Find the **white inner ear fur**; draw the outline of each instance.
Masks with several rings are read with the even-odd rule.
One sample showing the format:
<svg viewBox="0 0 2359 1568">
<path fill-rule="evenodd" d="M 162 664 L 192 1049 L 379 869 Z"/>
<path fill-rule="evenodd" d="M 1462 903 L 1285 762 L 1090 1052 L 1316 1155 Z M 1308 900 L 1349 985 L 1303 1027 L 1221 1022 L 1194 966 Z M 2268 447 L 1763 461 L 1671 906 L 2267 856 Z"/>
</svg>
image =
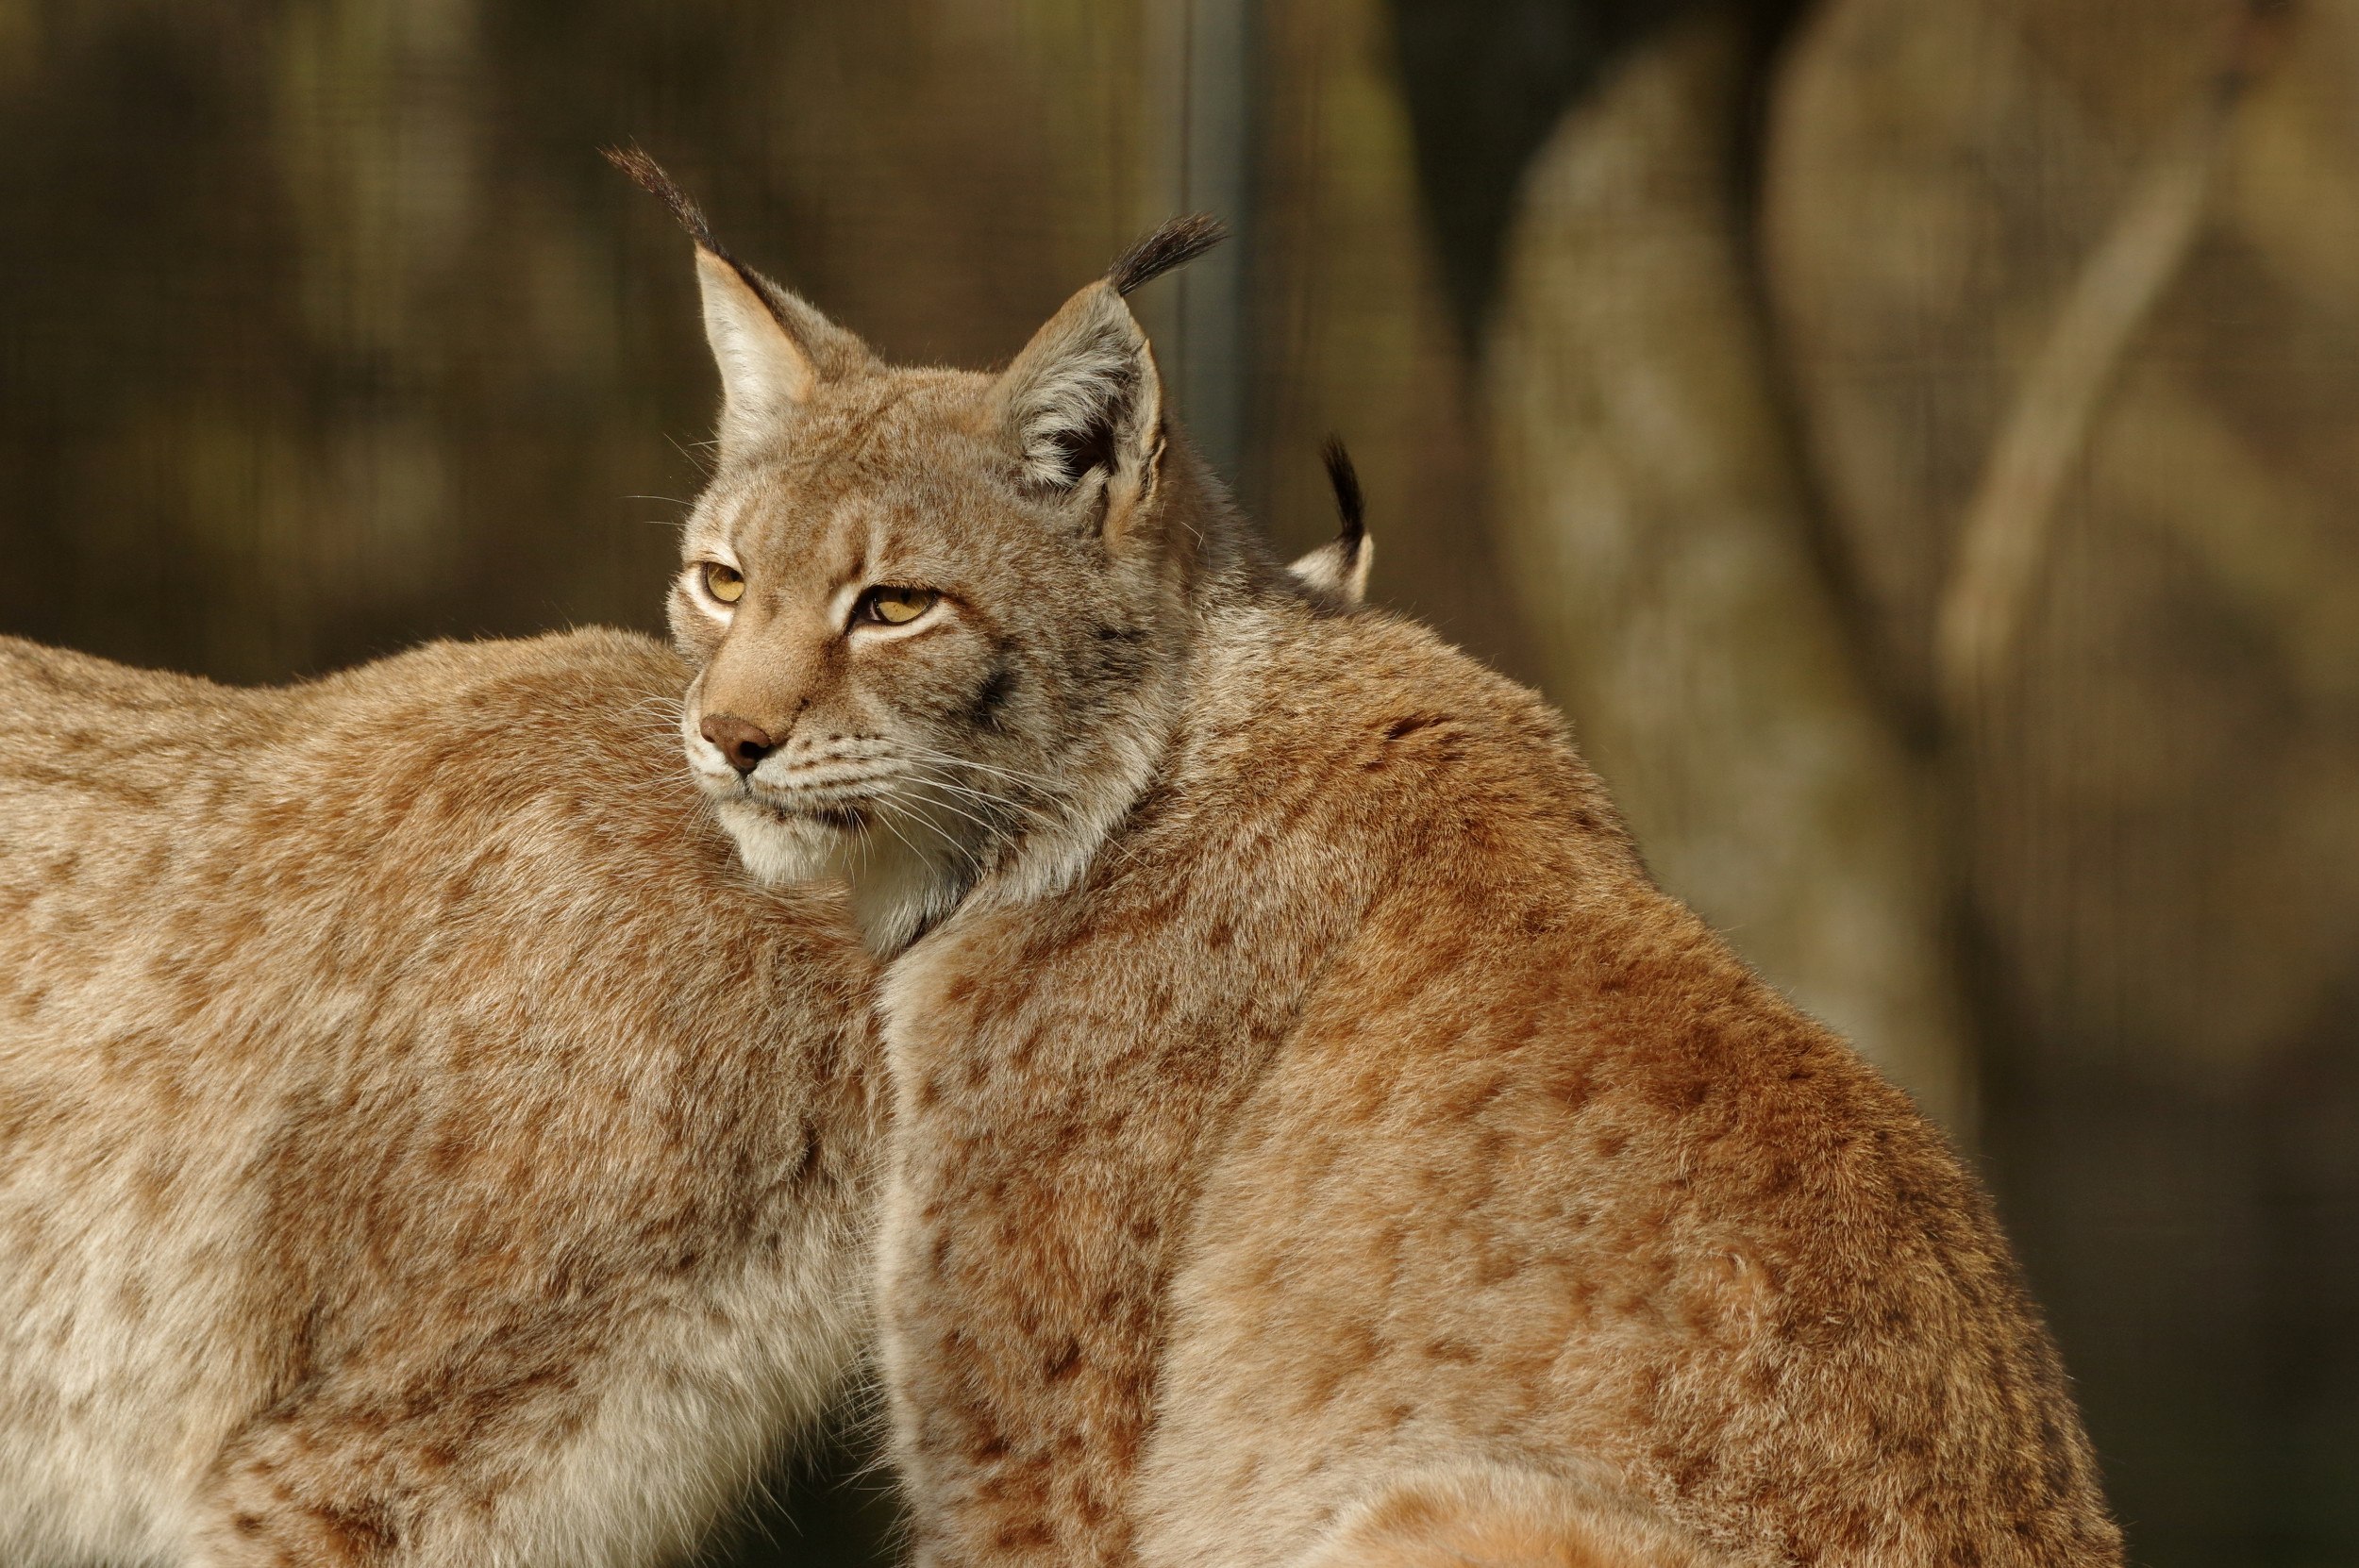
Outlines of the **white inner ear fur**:
<svg viewBox="0 0 2359 1568">
<path fill-rule="evenodd" d="M 1372 560 L 1372 541 L 1364 534 L 1357 546 L 1348 552 L 1343 540 L 1332 541 L 1300 557 L 1291 563 L 1288 571 L 1313 590 L 1327 594 L 1348 608 L 1359 609 L 1364 602 Z"/>
<path fill-rule="evenodd" d="M 777 319 L 758 291 L 733 265 L 709 251 L 698 248 L 696 259 L 706 332 L 721 375 L 724 395 L 719 435 L 723 455 L 743 451 L 776 433 L 778 426 L 812 394 L 818 378 L 812 362 Z"/>
<path fill-rule="evenodd" d="M 1102 282 L 1079 292 L 1044 326 L 1004 376 L 1002 395 L 1028 479 L 1062 490 L 1076 485 L 1087 472 L 1079 466 L 1101 431 L 1110 434 L 1113 467 L 1109 481 L 1133 475 L 1145 460 L 1160 410 L 1160 383 L 1150 345 L 1120 296 Z"/>
</svg>

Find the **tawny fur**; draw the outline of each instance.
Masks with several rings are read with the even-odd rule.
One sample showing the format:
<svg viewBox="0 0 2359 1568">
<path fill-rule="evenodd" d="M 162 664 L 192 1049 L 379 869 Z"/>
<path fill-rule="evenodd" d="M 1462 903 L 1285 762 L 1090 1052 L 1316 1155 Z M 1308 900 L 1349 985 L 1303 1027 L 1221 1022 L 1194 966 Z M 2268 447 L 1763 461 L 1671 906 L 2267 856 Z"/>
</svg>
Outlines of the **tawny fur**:
<svg viewBox="0 0 2359 1568">
<path fill-rule="evenodd" d="M 1380 1493 L 1357 1505 L 1301 1559 L 1301 1568 L 1708 1568 L 1713 1557 L 1650 1511 L 1617 1499 L 1611 1487 L 1487 1467 L 1407 1475 L 1391 1480 Z"/>
<path fill-rule="evenodd" d="M 1197 644 L 1187 709 L 1153 788 L 1081 883 L 1050 900 L 957 912 L 895 964 L 887 990 L 897 1119 L 884 1242 L 885 1357 L 927 1561 L 1284 1564 L 1400 1475 L 1455 1463 L 1545 1478 L 1601 1467 L 1625 1498 L 1730 1562 L 2075 1564 L 2118 1560 L 2064 1382 L 1983 1200 L 1930 1125 L 1842 1043 L 1756 981 L 1696 919 L 1648 883 L 1601 794 L 1540 705 L 1401 622 L 1236 606 Z"/>
<path fill-rule="evenodd" d="M 1414 625 L 1341 606 L 1280 575 L 1164 417 L 1151 350 L 1113 286 L 1083 289 L 1000 376 L 888 370 L 813 335 L 811 308 L 704 252 L 705 306 L 727 379 L 800 388 L 765 428 L 741 426 L 690 526 L 674 622 L 701 668 L 683 722 L 691 763 L 753 868 L 771 878 L 847 874 L 864 931 L 893 959 L 882 991 L 895 1108 L 881 1245 L 882 1354 L 921 1564 L 1202 1567 L 1358 1563 L 2115 1565 L 2120 1550 L 2064 1378 L 1983 1197 L 1932 1126 L 1840 1041 L 1763 985 L 1690 913 L 1653 887 L 1555 714 Z M 889 627 L 862 611 L 879 586 L 925 610 Z M 740 773 L 711 736 L 763 738 Z M 709 561 L 729 566 L 730 601 L 706 592 Z"/>
<path fill-rule="evenodd" d="M 434 646 L 303 686 L 246 692 L 0 640 L 0 1564 L 631 1565 L 678 1557 L 745 1494 L 763 1460 L 835 1386 L 864 1334 L 865 1228 L 881 1107 L 867 1016 L 871 971 L 832 895 L 756 886 L 679 774 L 672 720 L 685 668 L 645 638 L 598 631 L 516 642 Z"/>
</svg>

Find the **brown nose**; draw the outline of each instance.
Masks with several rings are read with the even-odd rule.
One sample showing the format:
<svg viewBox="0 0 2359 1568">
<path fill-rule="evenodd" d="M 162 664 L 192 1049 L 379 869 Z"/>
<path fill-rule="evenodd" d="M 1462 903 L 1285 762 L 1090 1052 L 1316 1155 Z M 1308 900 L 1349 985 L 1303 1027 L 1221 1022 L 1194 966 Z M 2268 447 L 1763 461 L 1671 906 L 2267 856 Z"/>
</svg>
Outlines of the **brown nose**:
<svg viewBox="0 0 2359 1568">
<path fill-rule="evenodd" d="M 750 774 L 777 744 L 764 730 L 750 722 L 733 715 L 721 714 L 705 717 L 701 726 L 702 735 L 722 753 L 740 776 Z"/>
</svg>

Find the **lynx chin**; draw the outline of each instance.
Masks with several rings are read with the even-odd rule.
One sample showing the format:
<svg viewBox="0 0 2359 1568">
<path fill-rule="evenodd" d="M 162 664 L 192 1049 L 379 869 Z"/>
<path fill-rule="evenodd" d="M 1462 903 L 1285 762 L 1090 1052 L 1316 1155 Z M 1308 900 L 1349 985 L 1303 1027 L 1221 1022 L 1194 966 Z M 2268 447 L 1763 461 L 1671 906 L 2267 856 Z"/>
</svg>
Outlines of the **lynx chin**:
<svg viewBox="0 0 2359 1568">
<path fill-rule="evenodd" d="M 1938 1133 L 1849 1047 L 1755 978 L 1697 918 L 1654 887 L 1556 714 L 1412 623 L 1346 604 L 1280 571 L 1170 419 L 1152 351 L 1123 296 L 1217 237 L 1200 219 L 1163 229 L 1073 297 L 998 374 L 892 369 L 811 307 L 732 261 L 660 171 L 626 158 L 688 222 L 726 399 L 721 466 L 691 522 L 671 616 L 693 661 L 688 750 L 750 864 L 769 878 L 843 874 L 878 951 L 893 1103 L 877 1302 L 895 1438 L 923 1568 L 1362 1568 L 1374 1564 L 2114 1567 L 2121 1552 L 2062 1372 L 1984 1198 Z"/>
</svg>

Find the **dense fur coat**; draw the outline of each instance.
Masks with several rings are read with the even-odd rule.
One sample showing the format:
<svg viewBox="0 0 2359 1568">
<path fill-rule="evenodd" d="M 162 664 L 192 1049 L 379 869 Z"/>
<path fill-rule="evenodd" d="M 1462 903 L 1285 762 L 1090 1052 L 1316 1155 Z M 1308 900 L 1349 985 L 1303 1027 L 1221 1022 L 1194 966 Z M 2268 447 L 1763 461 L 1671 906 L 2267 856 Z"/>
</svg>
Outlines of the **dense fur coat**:
<svg viewBox="0 0 2359 1568">
<path fill-rule="evenodd" d="M 1042 902 L 955 914 L 895 963 L 887 989 L 897 1116 L 885 1241 L 886 1360 L 928 1561 L 1259 1565 L 1365 1557 L 1322 1541 L 1341 1528 L 1397 1535 L 1402 1493 L 1439 1493 L 1414 1515 L 1499 1534 L 1497 1491 L 1550 1482 L 1481 1560 L 1548 1560 L 1635 1500 L 1665 1525 L 1638 1560 L 1700 1548 L 1730 1562 L 2066 1564 L 2116 1561 L 2117 1547 L 2059 1369 L 1983 1199 L 1933 1128 L 1849 1049 L 1759 982 L 1693 916 L 1648 883 L 1601 793 L 1542 706 L 1412 626 L 1375 614 L 1334 620 L 1279 604 L 1225 612 L 1200 647 L 1184 723 L 1156 783 L 1079 887 Z"/>
<path fill-rule="evenodd" d="M 679 1555 L 743 1494 L 782 1435 L 815 1410 L 857 1350 L 878 1103 L 867 1020 L 870 970 L 831 895 L 754 885 L 681 777 L 670 721 L 686 672 L 644 638 L 597 631 L 521 642 L 438 645 L 296 688 L 244 692 L 0 641 L 0 1564 L 635 1564 Z"/>
<path fill-rule="evenodd" d="M 1153 354 L 1120 295 L 1201 237 L 1174 230 L 1074 297 L 999 375 L 893 371 L 796 298 L 727 259 L 685 199 L 643 166 L 697 237 L 708 328 L 727 387 L 721 467 L 688 526 L 673 624 L 699 667 L 682 720 L 690 764 L 752 868 L 771 878 L 847 875 L 864 931 L 893 958 L 882 991 L 895 1110 L 881 1244 L 881 1357 L 924 1568 L 1589 1563 L 2104 1568 L 2120 1550 L 2066 1384 L 1983 1196 L 1931 1125 L 1839 1040 L 1782 1001 L 1646 876 L 1601 792 L 1543 705 L 1414 626 L 1310 592 L 1278 572 L 1164 415 Z"/>
</svg>

